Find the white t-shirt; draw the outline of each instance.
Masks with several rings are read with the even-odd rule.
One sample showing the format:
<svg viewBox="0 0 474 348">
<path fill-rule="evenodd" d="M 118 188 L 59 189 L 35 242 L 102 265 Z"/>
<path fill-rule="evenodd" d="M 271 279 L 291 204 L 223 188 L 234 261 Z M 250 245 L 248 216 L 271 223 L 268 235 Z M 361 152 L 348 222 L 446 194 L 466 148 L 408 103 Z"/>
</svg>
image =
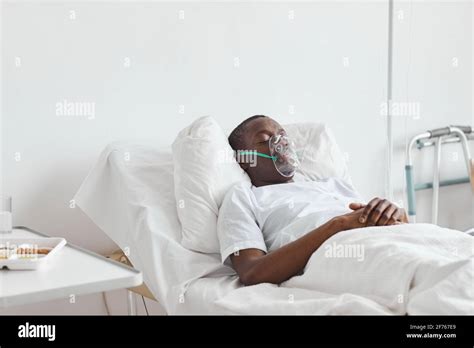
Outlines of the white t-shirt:
<svg viewBox="0 0 474 348">
<path fill-rule="evenodd" d="M 347 206 L 352 202 L 362 202 L 360 197 L 351 185 L 338 178 L 332 178 L 322 181 L 300 181 L 256 187 L 245 183 L 234 186 L 226 195 L 219 212 L 217 231 L 223 264 L 231 254 L 243 249 L 254 248 L 267 252 L 277 249 L 311 231 L 336 216 L 346 214 L 352 210 Z"/>
</svg>

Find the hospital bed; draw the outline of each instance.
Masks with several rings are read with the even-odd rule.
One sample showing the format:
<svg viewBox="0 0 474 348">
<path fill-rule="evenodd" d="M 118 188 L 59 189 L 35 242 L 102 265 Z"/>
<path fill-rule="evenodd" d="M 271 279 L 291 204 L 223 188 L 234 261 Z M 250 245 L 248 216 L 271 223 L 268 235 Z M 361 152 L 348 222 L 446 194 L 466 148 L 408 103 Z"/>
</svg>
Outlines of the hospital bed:
<svg viewBox="0 0 474 348">
<path fill-rule="evenodd" d="M 144 282 L 168 314 L 394 314 L 398 311 L 380 304 L 372 298 L 349 293 L 336 293 L 329 291 L 310 290 L 298 285 L 299 279 L 287 285 L 262 284 L 246 287 L 242 286 L 234 270 L 221 263 L 219 254 L 195 252 L 181 246 L 181 228 L 176 209 L 176 199 L 174 193 L 173 157 L 170 148 L 160 148 L 153 144 L 141 144 L 126 142 L 118 142 L 108 145 L 102 152 L 96 164 L 82 184 L 74 199 L 76 203 L 96 225 L 110 237 L 127 255 L 133 266 L 143 272 Z"/>
</svg>

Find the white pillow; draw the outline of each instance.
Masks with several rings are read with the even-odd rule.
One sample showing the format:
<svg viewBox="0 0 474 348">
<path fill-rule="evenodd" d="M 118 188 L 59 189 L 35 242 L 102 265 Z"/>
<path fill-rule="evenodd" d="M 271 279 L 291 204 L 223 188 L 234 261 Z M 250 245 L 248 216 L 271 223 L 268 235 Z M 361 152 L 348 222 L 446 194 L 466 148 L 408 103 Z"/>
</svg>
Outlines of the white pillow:
<svg viewBox="0 0 474 348">
<path fill-rule="evenodd" d="M 189 249 L 206 253 L 219 253 L 219 246 L 216 229 L 218 212 L 226 192 L 234 185 L 245 180 L 250 184 L 250 179 L 237 163 L 225 133 L 212 117 L 202 117 L 180 132 L 172 145 L 174 169 L 175 192 L 179 219 L 182 226 L 182 245 Z M 318 123 L 301 123 L 283 126 L 289 135 L 293 138 L 301 161 L 301 166 L 298 171 L 310 180 L 318 180 L 329 177 L 341 177 L 350 183 L 346 162 L 332 134 L 324 124 Z"/>
<path fill-rule="evenodd" d="M 336 177 L 344 179 L 348 183 L 353 184 L 348 171 L 346 158 L 337 144 L 333 134 L 325 124 L 321 123 L 298 123 L 296 124 L 282 125 L 287 133 L 295 143 L 296 151 L 301 164 L 297 171 L 310 180 L 314 181 L 332 177 Z"/>
<path fill-rule="evenodd" d="M 182 226 L 182 237 L 181 244 L 188 249 L 206 253 L 219 253 L 219 246 L 216 230 L 218 211 L 227 190 L 238 182 L 248 181 L 250 186 L 250 179 L 235 160 L 234 153 L 228 142 L 226 134 L 213 118 L 207 116 L 198 119 L 189 126 L 181 131 L 172 145 L 174 167 L 175 193 L 177 205 L 178 216 Z"/>
</svg>

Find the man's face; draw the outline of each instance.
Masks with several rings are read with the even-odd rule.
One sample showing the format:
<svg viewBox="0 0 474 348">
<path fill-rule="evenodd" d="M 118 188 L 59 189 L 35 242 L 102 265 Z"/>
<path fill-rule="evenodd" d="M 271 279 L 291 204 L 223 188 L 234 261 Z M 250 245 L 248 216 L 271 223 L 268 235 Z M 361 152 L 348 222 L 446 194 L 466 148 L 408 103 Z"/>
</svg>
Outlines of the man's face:
<svg viewBox="0 0 474 348">
<path fill-rule="evenodd" d="M 277 134 L 286 135 L 285 130 L 276 121 L 269 117 L 261 117 L 251 121 L 246 128 L 247 130 L 244 136 L 243 141 L 245 148 L 240 150 L 255 151 L 269 155 L 270 156 L 269 141 L 272 136 Z M 255 186 L 261 186 L 271 184 L 285 183 L 286 182 L 291 181 L 292 177 L 283 177 L 276 169 L 272 159 L 261 157 L 256 157 L 256 165 L 249 165 L 249 163 L 241 163 L 241 167 L 246 171 Z"/>
</svg>

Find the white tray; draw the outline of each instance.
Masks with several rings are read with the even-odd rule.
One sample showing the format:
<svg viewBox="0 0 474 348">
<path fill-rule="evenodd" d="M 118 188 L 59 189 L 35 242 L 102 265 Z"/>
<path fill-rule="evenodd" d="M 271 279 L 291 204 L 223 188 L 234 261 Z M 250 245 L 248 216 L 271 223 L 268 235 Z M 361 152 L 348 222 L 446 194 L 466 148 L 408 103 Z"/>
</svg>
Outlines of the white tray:
<svg viewBox="0 0 474 348">
<path fill-rule="evenodd" d="M 13 247 L 21 247 L 27 245 L 39 248 L 47 248 L 51 249 L 47 255 L 35 257 L 20 257 L 16 254 L 10 255 L 8 259 L 0 258 L 0 269 L 7 267 L 10 270 L 31 270 L 36 269 L 50 260 L 54 254 L 58 252 L 66 243 L 65 238 L 0 238 L 0 249 L 6 246 Z"/>
</svg>

